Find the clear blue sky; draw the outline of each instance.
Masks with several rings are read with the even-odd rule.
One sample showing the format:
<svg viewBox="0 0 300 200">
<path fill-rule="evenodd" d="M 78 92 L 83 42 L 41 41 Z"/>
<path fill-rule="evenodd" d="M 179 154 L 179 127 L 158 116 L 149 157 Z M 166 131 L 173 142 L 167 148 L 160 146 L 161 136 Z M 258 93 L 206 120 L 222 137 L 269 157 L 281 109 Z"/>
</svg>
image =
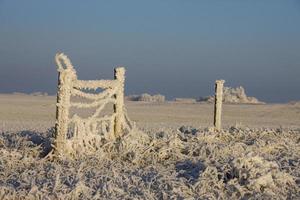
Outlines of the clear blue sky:
<svg viewBox="0 0 300 200">
<path fill-rule="evenodd" d="M 57 75 L 54 59 L 55 53 L 59 51 L 65 52 L 71 59 L 78 72 L 79 79 L 109 79 L 113 77 L 113 67 L 121 65 L 127 68 L 126 93 L 130 94 L 146 92 L 151 93 L 162 93 L 170 98 L 177 97 L 197 97 L 213 94 L 213 84 L 216 79 L 225 78 L 227 86 L 244 86 L 249 96 L 255 96 L 262 100 L 272 102 L 284 102 L 300 98 L 300 0 L 294 0 L 151 0 L 118 0 L 89 0 L 85 1 L 73 0 L 53 0 L 49 1 L 35 0 L 0 0 L 0 92 L 24 92 L 43 91 L 52 94 L 56 93 Z"/>
</svg>

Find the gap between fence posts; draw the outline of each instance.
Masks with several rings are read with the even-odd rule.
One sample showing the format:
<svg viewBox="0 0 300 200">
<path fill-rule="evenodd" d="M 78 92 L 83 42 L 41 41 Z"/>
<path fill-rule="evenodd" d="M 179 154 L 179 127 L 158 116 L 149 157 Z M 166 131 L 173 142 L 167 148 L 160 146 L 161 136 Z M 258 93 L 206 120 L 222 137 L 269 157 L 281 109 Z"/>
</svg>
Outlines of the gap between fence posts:
<svg viewBox="0 0 300 200">
<path fill-rule="evenodd" d="M 115 93 L 116 102 L 114 105 L 115 120 L 114 121 L 114 135 L 116 138 L 122 136 L 122 126 L 124 122 L 124 91 L 125 73 L 125 68 L 121 67 L 117 67 L 119 68 L 115 68 L 114 73 L 114 77 L 119 83 L 117 87 L 118 87 L 116 94 Z"/>
<path fill-rule="evenodd" d="M 216 80 L 215 85 L 215 98 L 214 115 L 214 124 L 215 130 L 220 131 L 222 127 L 221 124 L 222 112 L 223 94 L 223 86 L 225 82 L 224 80 Z"/>
</svg>

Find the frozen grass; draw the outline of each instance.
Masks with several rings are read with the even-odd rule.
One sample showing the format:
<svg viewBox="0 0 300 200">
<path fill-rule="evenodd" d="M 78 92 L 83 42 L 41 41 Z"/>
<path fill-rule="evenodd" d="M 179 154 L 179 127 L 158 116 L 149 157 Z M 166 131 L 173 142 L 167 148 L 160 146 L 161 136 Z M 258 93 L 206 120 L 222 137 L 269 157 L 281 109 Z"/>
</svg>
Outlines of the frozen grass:
<svg viewBox="0 0 300 200">
<path fill-rule="evenodd" d="M 74 160 L 63 158 L 53 161 L 43 157 L 51 148 L 53 129 L 43 133 L 38 133 L 26 131 L 15 133 L 2 132 L 0 136 L 0 199 L 140 199 L 300 199 L 300 130 L 264 129 L 253 129 L 234 127 L 219 133 L 214 133 L 207 129 L 199 130 L 189 127 L 182 127 L 177 130 L 171 129 L 147 129 L 143 130 L 147 135 L 140 132 L 134 132 L 123 140 L 112 143 L 107 143 L 94 154 L 80 157 Z"/>
</svg>

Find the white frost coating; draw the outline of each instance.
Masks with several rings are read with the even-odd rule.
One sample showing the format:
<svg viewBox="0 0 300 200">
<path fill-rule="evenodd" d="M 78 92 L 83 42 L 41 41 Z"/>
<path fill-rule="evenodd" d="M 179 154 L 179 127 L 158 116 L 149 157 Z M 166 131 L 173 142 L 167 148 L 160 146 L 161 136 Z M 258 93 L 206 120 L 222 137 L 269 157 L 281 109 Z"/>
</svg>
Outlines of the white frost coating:
<svg viewBox="0 0 300 200">
<path fill-rule="evenodd" d="M 224 80 L 217 80 L 215 83 L 215 101 L 214 118 L 214 125 L 216 130 L 219 131 L 221 130 L 221 119 L 222 111 L 223 93 L 223 86 L 225 82 Z"/>
<path fill-rule="evenodd" d="M 119 85 L 115 95 L 116 101 L 116 102 L 114 105 L 114 113 L 116 114 L 114 128 L 114 132 L 116 137 L 118 137 L 122 136 L 122 128 L 124 128 L 125 121 L 124 116 L 124 91 L 125 73 L 125 68 L 119 67 L 121 68 L 116 68 L 114 72 L 115 76 L 115 80 L 119 82 Z"/>
<path fill-rule="evenodd" d="M 92 100 L 98 100 L 104 98 L 108 96 L 110 96 L 111 93 L 115 93 L 115 91 L 111 89 L 108 89 L 99 94 L 89 94 L 81 91 L 77 89 L 73 89 L 72 92 L 73 95 L 76 96 L 82 97 Z"/>
<path fill-rule="evenodd" d="M 55 127 L 56 131 L 56 139 L 55 143 L 56 149 L 58 153 L 62 153 L 66 148 L 66 142 L 69 120 L 69 111 L 71 94 L 72 84 L 77 78 L 76 71 L 74 70 L 72 65 L 68 57 L 63 54 L 56 54 L 55 59 L 58 69 L 59 74 L 58 87 L 57 100 L 56 119 L 56 123 Z M 63 67 L 63 63 L 67 67 L 65 68 Z"/>
<path fill-rule="evenodd" d="M 67 56 L 63 54 L 57 54 L 55 58 L 59 74 L 58 92 L 57 96 L 56 137 L 55 147 L 58 154 L 77 155 L 84 152 L 87 153 L 100 148 L 105 142 L 115 139 L 124 135 L 124 133 L 129 133 L 134 127 L 126 113 L 124 105 L 124 92 L 125 72 L 125 68 L 115 68 L 115 80 L 91 80 L 87 81 L 81 80 L 77 80 L 76 72 Z M 82 118 L 75 114 L 73 116 L 69 116 L 69 111 L 71 107 L 82 108 L 89 108 L 96 107 L 96 109 L 90 117 Z M 114 113 L 110 115 L 105 115 L 104 117 L 100 117 L 100 113 L 108 103 L 114 103 Z M 104 89 L 106 90 L 98 94 L 88 93 L 81 90 L 83 89 L 96 89 L 98 88 Z M 92 102 L 71 102 L 71 96 L 76 96 L 90 100 Z"/>
<path fill-rule="evenodd" d="M 83 89 L 95 89 L 100 88 L 104 89 L 117 87 L 119 84 L 119 82 L 114 80 L 90 80 L 86 81 L 80 80 L 76 80 L 74 84 L 74 88 Z"/>
<path fill-rule="evenodd" d="M 79 108 L 90 108 L 100 106 L 100 105 L 110 103 L 110 102 L 114 103 L 117 102 L 113 99 L 109 98 L 105 99 L 104 99 L 97 101 L 99 102 L 95 101 L 92 103 L 71 103 L 71 106 Z"/>
</svg>

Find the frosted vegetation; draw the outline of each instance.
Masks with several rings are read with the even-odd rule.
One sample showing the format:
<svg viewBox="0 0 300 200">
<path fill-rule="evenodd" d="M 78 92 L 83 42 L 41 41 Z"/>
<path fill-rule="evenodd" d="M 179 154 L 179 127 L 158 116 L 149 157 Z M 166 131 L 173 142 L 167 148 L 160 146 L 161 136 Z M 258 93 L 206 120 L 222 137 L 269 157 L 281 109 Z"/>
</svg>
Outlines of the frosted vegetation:
<svg viewBox="0 0 300 200">
<path fill-rule="evenodd" d="M 109 199 L 300 199 L 300 130 L 282 129 L 258 129 L 242 128 L 237 126 L 221 131 L 220 120 L 222 97 L 241 103 L 255 100 L 246 96 L 243 88 L 232 89 L 224 88 L 224 96 L 222 87 L 217 87 L 216 98 L 219 123 L 215 123 L 216 128 L 200 129 L 184 126 L 176 128 L 145 128 L 141 130 L 130 124 L 123 103 L 124 68 L 115 69 L 115 80 L 87 81 L 77 80 L 76 73 L 67 57 L 60 53 L 56 58 L 59 67 L 59 83 L 56 137 L 52 128 L 45 132 L 35 132 L 31 131 L 11 132 L 2 131 L 0 135 L 0 199 Z M 108 119 L 115 123 L 114 130 L 115 137 L 98 137 L 97 120 L 106 120 L 106 116 L 98 118 L 99 114 L 107 103 L 114 103 L 114 116 Z M 69 106 L 80 108 L 88 108 L 98 106 L 99 102 L 105 105 L 97 108 L 95 113 L 89 118 L 72 117 L 70 121 L 74 119 L 75 127 L 73 131 L 69 126 Z M 131 96 L 132 100 L 152 102 L 165 102 L 165 96 L 143 94 L 139 96 Z M 67 135 L 76 148 L 76 156 L 71 156 L 67 151 L 74 148 L 64 144 Z M 108 89 L 100 94 L 91 94 L 85 93 L 79 90 L 95 88 Z M 71 95 L 82 97 L 95 101 L 88 103 L 70 101 Z M 82 148 L 88 145 L 94 147 L 92 151 Z M 53 154 L 54 138 L 55 142 L 56 154 Z M 63 62 L 67 66 L 64 70 L 62 66 Z M 215 82 L 223 85 L 224 81 Z M 90 143 L 96 139 L 96 143 Z M 39 94 L 34 96 L 43 96 Z"/>
<path fill-rule="evenodd" d="M 228 87 L 224 87 L 223 92 L 223 102 L 225 103 L 240 104 L 265 104 L 264 102 L 260 101 L 256 98 L 247 96 L 244 88 L 240 86 L 241 87 L 234 88 Z M 135 101 L 154 102 L 164 102 L 166 98 L 162 95 L 160 94 L 152 95 L 145 93 L 144 94 L 136 95 L 130 95 L 126 97 L 126 100 L 131 101 Z M 187 103 L 192 103 L 201 102 L 214 103 L 215 97 L 214 95 L 212 96 L 201 97 L 197 99 L 193 98 L 175 98 L 172 100 L 176 102 Z"/>
<path fill-rule="evenodd" d="M 192 98 L 175 98 L 174 100 L 175 102 L 186 103 L 196 103 L 197 102 L 196 99 Z"/>
<path fill-rule="evenodd" d="M 256 98 L 247 96 L 244 88 L 240 86 L 241 87 L 234 88 L 228 87 L 224 87 L 223 92 L 223 102 L 228 103 L 232 103 L 253 104 L 263 104 L 265 103 L 260 101 Z M 208 96 L 206 97 L 201 97 L 200 96 L 199 101 L 203 101 L 211 103 L 215 102 L 214 101 L 214 96 Z"/>
<path fill-rule="evenodd" d="M 147 93 L 144 93 L 140 95 L 130 95 L 126 97 L 126 100 L 132 101 L 136 101 L 153 102 L 164 102 L 165 100 L 165 96 L 164 96 L 160 94 L 151 95 Z"/>
<path fill-rule="evenodd" d="M 178 130 L 165 128 L 145 129 L 141 131 L 135 130 L 121 140 L 104 143 L 95 154 L 82 156 L 73 160 L 62 157 L 53 161 L 51 157 L 45 157 L 50 150 L 53 142 L 53 129 L 43 133 L 29 132 L 24 131 L 16 133 L 2 132 L 0 136 L 0 199 L 140 199 L 300 199 L 300 130 L 276 129 L 254 129 L 235 127 L 217 133 L 207 129 L 198 130 L 192 127 L 178 127 Z"/>
</svg>

